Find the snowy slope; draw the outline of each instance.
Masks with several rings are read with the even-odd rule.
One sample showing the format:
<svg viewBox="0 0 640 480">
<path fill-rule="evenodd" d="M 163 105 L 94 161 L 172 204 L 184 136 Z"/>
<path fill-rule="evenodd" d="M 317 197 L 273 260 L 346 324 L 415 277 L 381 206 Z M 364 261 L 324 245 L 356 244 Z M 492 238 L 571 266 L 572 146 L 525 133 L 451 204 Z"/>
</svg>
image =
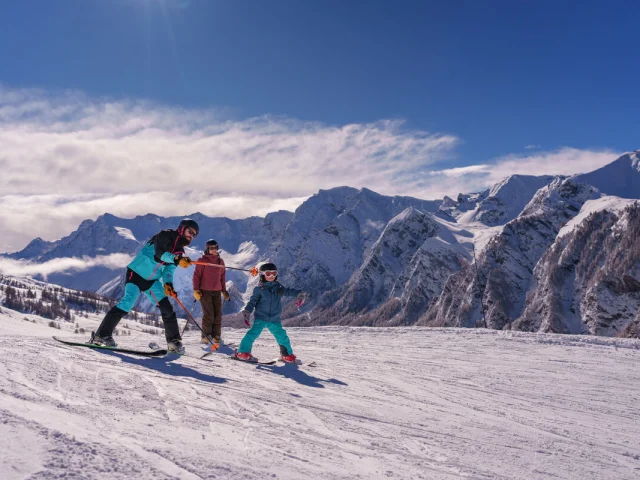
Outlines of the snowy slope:
<svg viewBox="0 0 640 480">
<path fill-rule="evenodd" d="M 49 328 L 43 319 L 28 316 L 37 323 L 26 322 L 23 315 L 5 309 L 0 315 L 0 461 L 3 480 L 31 478 L 136 479 L 202 479 L 206 478 L 277 479 L 509 479 L 556 478 L 582 480 L 632 480 L 640 474 L 640 415 L 638 408 L 640 341 L 458 329 L 320 327 L 289 330 L 298 356 L 319 362 L 317 368 L 286 366 L 260 367 L 228 361 L 218 354 L 209 361 L 170 357 L 150 359 L 65 346 L 50 339 L 52 333 L 74 338 L 74 333 Z M 258 341 L 253 352 L 264 357 L 275 355 L 274 339 L 265 336 Z M 134 331 L 125 343 L 139 347 L 158 337 Z M 238 341 L 243 331 L 224 331 L 226 338 Z M 189 352 L 197 352 L 194 335 L 187 340 Z M 83 319 L 87 328 L 95 319 Z M 399 353 L 414 360 L 405 363 Z"/>
</svg>

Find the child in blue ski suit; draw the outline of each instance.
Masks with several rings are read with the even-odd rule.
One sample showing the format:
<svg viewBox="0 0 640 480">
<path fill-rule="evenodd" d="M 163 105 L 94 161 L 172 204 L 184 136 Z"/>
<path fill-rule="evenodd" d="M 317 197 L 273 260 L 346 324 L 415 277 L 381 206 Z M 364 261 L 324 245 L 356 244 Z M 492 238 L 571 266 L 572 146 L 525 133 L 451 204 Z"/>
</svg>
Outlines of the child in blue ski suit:
<svg viewBox="0 0 640 480">
<path fill-rule="evenodd" d="M 252 346 L 265 327 L 272 333 L 280 347 L 281 359 L 287 362 L 294 363 L 296 359 L 288 336 L 282 325 L 281 314 L 282 310 L 281 297 L 297 295 L 302 298 L 304 294 L 301 290 L 285 287 L 277 281 L 277 270 L 274 263 L 265 263 L 260 268 L 260 284 L 254 288 L 251 298 L 242 311 L 245 325 L 250 326 L 250 314 L 255 311 L 253 324 L 241 341 L 235 356 L 241 360 L 251 361 L 256 359 L 251 354 Z"/>
</svg>

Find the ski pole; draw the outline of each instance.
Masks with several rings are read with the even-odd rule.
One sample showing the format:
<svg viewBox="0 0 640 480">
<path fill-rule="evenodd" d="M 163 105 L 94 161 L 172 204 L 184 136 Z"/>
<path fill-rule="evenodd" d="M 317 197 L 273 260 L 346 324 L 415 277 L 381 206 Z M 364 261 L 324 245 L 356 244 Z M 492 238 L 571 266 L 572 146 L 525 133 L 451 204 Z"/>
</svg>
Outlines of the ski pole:
<svg viewBox="0 0 640 480">
<path fill-rule="evenodd" d="M 191 311 L 191 315 L 192 315 L 196 305 L 197 301 L 197 300 L 194 299 L 194 303 L 192 308 Z M 181 337 L 183 336 L 185 331 L 186 331 L 188 324 L 188 319 L 187 322 L 185 324 L 184 328 L 182 332 Z"/>
<path fill-rule="evenodd" d="M 213 342 L 213 341 L 203 330 L 197 323 L 191 314 L 175 294 L 174 298 L 176 301 L 183 309 L 188 316 L 188 321 L 190 319 L 198 328 L 201 332 L 207 339 L 210 343 L 210 347 L 208 349 L 210 353 L 218 349 L 219 345 Z M 215 347 L 214 349 L 214 345 L 216 345 Z"/>
<path fill-rule="evenodd" d="M 236 270 L 243 271 L 251 273 L 252 276 L 257 276 L 259 272 L 258 271 L 257 267 L 253 267 L 249 270 L 250 269 L 246 269 L 235 267 L 226 266 L 204 262 L 192 261 L 191 264 L 211 267 L 215 267 L 219 268 Z"/>
</svg>

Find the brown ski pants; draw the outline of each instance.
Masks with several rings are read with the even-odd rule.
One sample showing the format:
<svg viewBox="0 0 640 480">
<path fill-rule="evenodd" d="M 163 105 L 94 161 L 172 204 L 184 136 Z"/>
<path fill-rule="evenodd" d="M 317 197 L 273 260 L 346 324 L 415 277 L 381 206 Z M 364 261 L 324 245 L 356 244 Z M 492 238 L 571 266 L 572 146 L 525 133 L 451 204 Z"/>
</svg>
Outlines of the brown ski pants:
<svg viewBox="0 0 640 480">
<path fill-rule="evenodd" d="M 202 329 L 206 334 L 219 340 L 221 336 L 222 322 L 222 300 L 221 291 L 212 291 L 202 290 L 202 297 L 200 301 L 202 306 L 203 315 L 202 324 Z"/>
</svg>

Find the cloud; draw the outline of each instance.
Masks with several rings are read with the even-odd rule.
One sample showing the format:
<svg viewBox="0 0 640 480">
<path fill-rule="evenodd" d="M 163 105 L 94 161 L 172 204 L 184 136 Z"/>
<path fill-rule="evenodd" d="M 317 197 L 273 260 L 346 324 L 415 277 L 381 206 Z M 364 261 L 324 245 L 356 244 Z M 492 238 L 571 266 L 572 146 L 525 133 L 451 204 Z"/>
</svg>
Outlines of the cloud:
<svg viewBox="0 0 640 480">
<path fill-rule="evenodd" d="M 516 154 L 506 155 L 495 160 L 495 165 L 491 172 L 491 178 L 497 181 L 509 175 L 515 174 L 528 175 L 570 175 L 589 172 L 599 168 L 613 161 L 623 153 L 607 149 L 579 149 L 566 147 L 555 150 L 526 155 Z"/>
<path fill-rule="evenodd" d="M 330 125 L 281 117 L 265 116 L 240 120 L 225 118 L 220 111 L 209 109 L 187 109 L 128 99 L 91 98 L 77 91 L 48 92 L 36 89 L 11 89 L 0 85 L 0 201 L 3 230 L 1 250 L 21 249 L 35 235 L 51 241 L 71 232 L 81 220 L 107 212 L 129 217 L 150 212 L 162 215 L 179 215 L 200 211 L 205 214 L 242 218 L 282 208 L 293 209 L 306 198 L 319 190 L 342 185 L 370 188 L 381 193 L 414 194 L 413 172 L 453 157 L 458 138 L 452 135 L 406 130 L 401 121 L 381 121 L 365 124 Z"/>
<path fill-rule="evenodd" d="M 381 121 L 369 124 L 334 126 L 269 116 L 236 121 L 219 119 L 213 111 L 172 108 L 147 102 L 92 100 L 78 93 L 67 92 L 52 99 L 39 91 L 7 91 L 0 90 L 0 142 L 2 153 L 4 194 L 40 195 L 63 192 L 67 195 L 106 193 L 131 193 L 161 191 L 178 192 L 202 190 L 231 195 L 263 195 L 280 198 L 309 195 L 321 188 L 330 188 L 338 184 L 364 186 L 381 191 L 399 188 L 398 176 L 449 157 L 458 140 L 455 136 L 403 130 L 401 121 Z"/>
<path fill-rule="evenodd" d="M 0 257 L 0 273 L 15 276 L 25 276 L 42 275 L 46 281 L 47 276 L 56 273 L 67 273 L 83 271 L 93 267 L 100 266 L 115 270 L 122 269 L 131 261 L 132 257 L 126 254 L 113 254 L 106 256 L 100 256 L 92 258 L 87 257 L 77 258 L 61 258 L 55 259 L 39 264 L 32 263 L 25 261 L 18 261 Z"/>
<path fill-rule="evenodd" d="M 386 120 L 364 124 L 330 125 L 271 116 L 242 119 L 229 118 L 221 110 L 173 107 L 142 100 L 93 98 L 76 91 L 46 91 L 35 89 L 13 89 L 0 86 L 0 251 L 17 251 L 37 236 L 54 241 L 74 231 L 82 220 L 108 213 L 128 218 L 149 213 L 164 215 L 185 215 L 199 211 L 207 215 L 244 218 L 283 209 L 292 211 L 316 191 L 343 185 L 368 188 L 382 194 L 433 199 L 481 190 L 512 174 L 571 174 L 593 170 L 615 159 L 618 153 L 608 150 L 581 150 L 567 147 L 548 152 L 540 151 L 505 156 L 475 165 L 437 170 L 433 167 L 455 162 L 460 139 L 454 135 L 407 130 L 402 121 Z"/>
<path fill-rule="evenodd" d="M 493 160 L 489 163 L 457 168 L 438 170 L 433 170 L 421 175 L 420 180 L 431 195 L 437 195 L 441 197 L 445 195 L 455 196 L 459 193 L 468 193 L 481 191 L 511 175 L 570 175 L 592 171 L 610 163 L 623 154 L 607 149 L 595 150 L 585 150 L 566 147 L 555 150 L 530 154 L 513 154 L 500 157 Z M 431 196 L 428 198 L 439 198 Z"/>
</svg>

